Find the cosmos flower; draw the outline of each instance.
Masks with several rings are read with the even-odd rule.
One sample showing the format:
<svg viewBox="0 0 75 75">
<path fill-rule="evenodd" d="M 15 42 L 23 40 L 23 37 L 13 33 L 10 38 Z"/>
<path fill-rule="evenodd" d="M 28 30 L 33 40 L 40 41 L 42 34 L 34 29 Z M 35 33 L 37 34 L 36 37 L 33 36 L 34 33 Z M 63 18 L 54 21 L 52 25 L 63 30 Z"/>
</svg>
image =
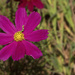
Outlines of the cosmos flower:
<svg viewBox="0 0 75 75">
<path fill-rule="evenodd" d="M 39 0 L 20 0 L 20 2 L 19 7 L 23 7 L 28 6 L 29 11 L 33 11 L 34 6 L 35 6 L 40 9 L 42 9 L 44 7 L 43 3 Z"/>
<path fill-rule="evenodd" d="M 26 55 L 31 56 L 35 59 L 40 58 L 38 57 L 42 56 L 42 53 L 38 47 L 37 47 L 33 44 L 30 42 L 38 42 L 42 40 L 45 40 L 48 36 L 47 37 L 48 33 L 48 30 L 45 29 L 37 30 L 34 31 L 34 30 L 40 22 L 41 21 L 41 17 L 39 13 L 35 12 L 32 12 L 28 17 L 26 11 L 24 8 L 18 8 L 18 10 L 16 12 L 16 16 L 15 21 L 16 27 L 12 24 L 14 23 L 11 23 L 9 19 L 4 16 L 0 15 L 0 28 L 6 33 L 0 33 L 0 45 L 7 45 L 2 49 L 0 51 L 0 60 L 6 61 L 4 60 L 6 60 L 11 56 L 13 57 L 11 58 L 15 61 L 16 59 L 16 61 L 22 58 Z"/>
<path fill-rule="evenodd" d="M 24 8 L 26 5 L 28 7 L 29 11 L 33 11 L 34 6 L 35 6 L 40 9 L 42 9 L 44 7 L 43 3 L 39 0 L 13 0 L 16 1 L 20 1 L 19 5 L 17 6 L 20 7 Z M 11 1 L 9 0 L 7 0 L 7 3 Z"/>
</svg>

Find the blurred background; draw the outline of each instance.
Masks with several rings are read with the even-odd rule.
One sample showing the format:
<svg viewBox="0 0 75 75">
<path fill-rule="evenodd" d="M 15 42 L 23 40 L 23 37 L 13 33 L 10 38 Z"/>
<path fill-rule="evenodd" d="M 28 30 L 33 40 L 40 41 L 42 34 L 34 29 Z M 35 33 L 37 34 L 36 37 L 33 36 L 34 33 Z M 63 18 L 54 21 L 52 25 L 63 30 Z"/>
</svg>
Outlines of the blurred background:
<svg viewBox="0 0 75 75">
<path fill-rule="evenodd" d="M 41 22 L 40 23 L 36 29 L 36 30 L 39 29 L 48 29 L 49 31 L 48 39 L 38 42 L 33 43 L 42 51 L 43 55 L 41 58 L 35 60 L 31 57 L 26 55 L 25 56 L 24 58 L 18 61 L 13 61 L 11 57 L 6 61 L 1 61 L 0 59 L 0 75 L 75 75 L 75 0 L 40 0 L 43 2 L 44 6 L 44 8 L 40 10 L 35 7 L 34 10 L 35 11 L 39 12 L 42 18 Z M 18 3 L 20 2 L 16 2 L 13 0 L 11 0 L 7 5 L 6 0 L 0 0 L 0 15 L 3 15 L 9 18 L 14 24 L 15 25 L 14 21 L 15 19 L 15 13 L 17 9 Z M 29 15 L 30 13 L 28 9 L 26 7 L 27 14 Z M 0 46 L 0 51 L 3 47 L 4 46 Z M 0 31 L 1 32 L 2 32 L 1 28 Z"/>
</svg>

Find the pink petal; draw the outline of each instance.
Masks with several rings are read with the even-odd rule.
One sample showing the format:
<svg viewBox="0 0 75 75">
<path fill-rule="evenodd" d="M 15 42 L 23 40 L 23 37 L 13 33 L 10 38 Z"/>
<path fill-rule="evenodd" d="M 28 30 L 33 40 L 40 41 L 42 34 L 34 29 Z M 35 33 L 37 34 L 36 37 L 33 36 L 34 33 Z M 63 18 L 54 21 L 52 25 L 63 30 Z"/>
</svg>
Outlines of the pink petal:
<svg viewBox="0 0 75 75">
<path fill-rule="evenodd" d="M 44 7 L 43 3 L 39 0 L 32 0 L 33 4 L 38 8 L 40 9 Z"/>
<path fill-rule="evenodd" d="M 24 8 L 27 4 L 27 0 L 20 0 L 20 2 L 18 6 L 19 8 L 22 7 Z"/>
<path fill-rule="evenodd" d="M 25 39 L 29 40 L 30 41 L 36 42 L 47 39 L 48 35 L 47 37 L 48 33 L 48 30 L 35 30 L 37 31 L 33 31 L 31 34 L 27 35 L 26 35 Z"/>
<path fill-rule="evenodd" d="M 0 33 L 0 45 L 4 45 L 9 43 L 13 41 L 13 35 L 2 33 Z"/>
<path fill-rule="evenodd" d="M 13 54 L 12 53 L 12 58 L 15 62 L 15 60 L 19 61 L 18 60 L 24 57 L 25 53 L 25 47 L 23 43 L 21 42 L 16 42 L 17 46 Z"/>
<path fill-rule="evenodd" d="M 15 46 L 15 42 L 12 42 L 12 43 L 6 46 L 1 50 L 0 51 L 0 60 L 3 60 L 4 61 L 8 59 L 12 54 L 15 49 L 16 45 Z"/>
<path fill-rule="evenodd" d="M 24 46 L 25 44 L 26 51 L 26 55 L 32 56 L 34 59 L 40 58 L 41 55 L 42 57 L 42 52 L 37 48 L 39 47 L 37 47 L 33 44 L 27 41 L 23 41 Z"/>
<path fill-rule="evenodd" d="M 22 30 L 22 26 L 25 25 L 27 18 L 27 14 L 25 8 L 18 8 L 18 10 L 16 12 L 16 16 L 15 21 L 16 27 L 18 31 Z"/>
<path fill-rule="evenodd" d="M 32 12 L 29 16 L 26 24 L 24 28 L 24 33 L 27 34 L 32 32 L 40 22 L 41 21 L 41 17 L 39 13 L 35 12 Z"/>
<path fill-rule="evenodd" d="M 9 19 L 4 16 L 0 15 L 0 27 L 3 31 L 7 33 L 13 34 L 17 31 L 16 30 L 15 26 L 11 23 Z"/>
<path fill-rule="evenodd" d="M 30 0 L 28 3 L 28 7 L 29 11 L 33 11 L 33 7 L 34 7 L 32 2 Z"/>
</svg>

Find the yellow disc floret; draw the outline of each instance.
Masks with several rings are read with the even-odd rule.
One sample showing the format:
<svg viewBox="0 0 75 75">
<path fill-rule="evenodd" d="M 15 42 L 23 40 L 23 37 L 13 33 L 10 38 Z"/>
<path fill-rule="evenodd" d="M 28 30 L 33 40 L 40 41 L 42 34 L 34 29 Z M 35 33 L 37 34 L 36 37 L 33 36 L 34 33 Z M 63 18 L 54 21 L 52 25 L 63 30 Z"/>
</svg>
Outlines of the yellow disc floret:
<svg viewBox="0 0 75 75">
<path fill-rule="evenodd" d="M 24 34 L 20 31 L 16 32 L 14 35 L 14 39 L 16 42 L 21 41 L 25 39 L 24 36 Z"/>
</svg>

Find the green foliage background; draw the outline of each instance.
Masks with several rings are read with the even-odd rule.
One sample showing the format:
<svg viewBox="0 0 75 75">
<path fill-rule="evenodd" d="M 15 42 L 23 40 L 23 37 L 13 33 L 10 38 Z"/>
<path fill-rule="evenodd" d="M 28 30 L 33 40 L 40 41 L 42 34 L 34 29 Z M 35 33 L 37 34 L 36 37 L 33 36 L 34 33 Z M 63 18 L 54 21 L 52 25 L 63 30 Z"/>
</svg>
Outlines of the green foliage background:
<svg viewBox="0 0 75 75">
<path fill-rule="evenodd" d="M 40 14 L 42 18 L 41 22 L 37 28 L 35 29 L 48 29 L 49 31 L 48 39 L 38 42 L 33 43 L 43 52 L 43 56 L 39 59 L 34 60 L 32 57 L 28 56 L 25 55 L 24 59 L 22 59 L 18 61 L 13 61 L 11 57 L 6 61 L 0 61 L 0 75 L 75 75 L 75 0 L 42 0 L 42 2 L 43 2 L 45 6 L 44 8 L 40 10 L 35 7 L 34 10 L 40 13 Z M 15 13 L 17 9 L 18 2 L 16 2 L 13 0 L 7 4 L 6 5 L 6 0 L 0 0 L 0 15 L 3 15 L 7 17 L 14 23 L 15 17 Z M 27 14 L 29 15 L 30 13 L 26 7 Z M 3 46 L 0 46 L 0 48 L 1 50 Z M 0 30 L 1 33 L 3 31 L 1 30 Z"/>
</svg>

